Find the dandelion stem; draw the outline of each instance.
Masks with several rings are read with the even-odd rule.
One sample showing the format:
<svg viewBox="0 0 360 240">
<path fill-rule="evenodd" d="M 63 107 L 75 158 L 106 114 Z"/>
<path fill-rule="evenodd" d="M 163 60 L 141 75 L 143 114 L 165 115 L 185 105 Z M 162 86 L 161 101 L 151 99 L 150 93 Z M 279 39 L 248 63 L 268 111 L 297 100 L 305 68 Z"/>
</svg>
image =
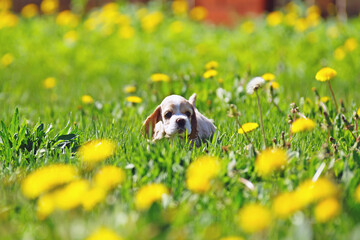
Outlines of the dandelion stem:
<svg viewBox="0 0 360 240">
<path fill-rule="evenodd" d="M 330 90 L 335 104 L 336 110 L 337 114 L 338 112 L 338 107 L 336 99 L 333 91 L 331 85 L 330 81 L 328 81 L 328 85 Z"/>
<path fill-rule="evenodd" d="M 257 90 L 255 92 L 257 97 L 258 105 L 260 119 L 260 123 L 262 131 L 263 138 L 264 144 L 265 149 L 266 147 L 266 142 L 265 133 L 263 125 L 262 115 L 261 110 L 260 100 Z"/>
</svg>

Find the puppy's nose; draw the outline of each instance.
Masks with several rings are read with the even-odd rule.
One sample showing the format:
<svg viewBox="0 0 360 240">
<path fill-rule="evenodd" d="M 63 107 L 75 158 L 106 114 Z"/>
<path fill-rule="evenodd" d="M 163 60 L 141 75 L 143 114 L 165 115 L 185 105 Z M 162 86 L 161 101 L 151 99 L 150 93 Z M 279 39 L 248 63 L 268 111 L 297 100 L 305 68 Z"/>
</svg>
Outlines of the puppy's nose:
<svg viewBox="0 0 360 240">
<path fill-rule="evenodd" d="M 176 123 L 177 123 L 179 127 L 184 127 L 185 125 L 185 119 L 180 119 L 182 118 L 178 119 L 177 118 Z"/>
</svg>

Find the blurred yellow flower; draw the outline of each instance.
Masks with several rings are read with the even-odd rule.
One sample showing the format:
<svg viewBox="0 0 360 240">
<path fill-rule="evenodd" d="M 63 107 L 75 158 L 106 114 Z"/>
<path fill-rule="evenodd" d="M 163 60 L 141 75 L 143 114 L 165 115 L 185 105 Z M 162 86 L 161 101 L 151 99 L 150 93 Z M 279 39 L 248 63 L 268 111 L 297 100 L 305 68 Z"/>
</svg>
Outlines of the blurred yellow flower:
<svg viewBox="0 0 360 240">
<path fill-rule="evenodd" d="M 78 37 L 78 35 L 76 31 L 75 30 L 71 30 L 71 31 L 66 32 L 64 36 L 64 40 L 66 44 L 72 45 L 77 41 Z"/>
<path fill-rule="evenodd" d="M 81 101 L 85 104 L 92 104 L 94 102 L 93 98 L 89 95 L 84 95 L 81 97 Z"/>
<path fill-rule="evenodd" d="M 316 80 L 324 82 L 324 81 L 328 81 L 333 78 L 337 75 L 337 73 L 334 69 L 327 67 L 325 67 L 323 68 L 317 72 L 316 76 L 315 77 Z"/>
<path fill-rule="evenodd" d="M 0 12 L 0 29 L 8 27 L 15 27 L 17 24 L 19 20 L 17 16 L 17 15 L 14 14 L 10 12 L 4 11 L 6 12 Z"/>
<path fill-rule="evenodd" d="M 356 39 L 352 37 L 353 38 L 348 38 L 345 42 L 344 46 L 347 51 L 350 52 L 354 51 L 357 48 L 358 44 L 357 39 Z"/>
<path fill-rule="evenodd" d="M 135 204 L 137 209 L 142 210 L 146 210 L 151 207 L 152 204 L 157 201 L 162 199 L 163 195 L 168 195 L 169 191 L 166 186 L 162 184 L 153 183 L 142 187 L 139 190 L 136 194 L 135 199 Z"/>
<path fill-rule="evenodd" d="M 101 227 L 95 231 L 89 236 L 84 240 L 122 240 L 122 238 L 116 234 L 113 230 L 103 227 Z"/>
<path fill-rule="evenodd" d="M 180 21 L 173 21 L 175 22 L 171 23 L 170 27 L 170 31 L 173 33 L 179 33 L 183 31 L 184 27 L 182 22 Z"/>
<path fill-rule="evenodd" d="M 95 183 L 96 186 L 102 188 L 109 190 L 113 188 L 122 183 L 125 179 L 125 173 L 122 169 L 115 166 L 103 166 L 99 171 L 94 177 Z"/>
<path fill-rule="evenodd" d="M 216 70 L 212 69 L 208 70 L 203 74 L 203 76 L 205 79 L 211 78 L 217 76 L 218 72 Z"/>
<path fill-rule="evenodd" d="M 357 113 L 360 117 L 360 106 L 358 110 L 357 109 Z"/>
<path fill-rule="evenodd" d="M 295 194 L 291 192 L 287 193 L 283 193 L 277 196 L 274 200 L 272 205 L 272 209 L 273 211 L 275 216 L 279 218 L 286 218 L 288 217 L 300 209 L 300 206 Z"/>
<path fill-rule="evenodd" d="M 51 89 L 55 87 L 56 85 L 56 79 L 53 77 L 50 77 L 46 78 L 43 82 L 43 84 L 44 88 L 49 89 Z"/>
<path fill-rule="evenodd" d="M 197 6 L 197 7 L 192 8 L 190 12 L 190 16 L 193 20 L 200 21 L 204 20 L 206 18 L 208 11 L 207 13 L 207 9 L 201 6 Z"/>
<path fill-rule="evenodd" d="M 274 81 L 273 80 L 270 84 L 270 86 L 274 89 L 279 89 L 280 86 L 278 82 Z"/>
<path fill-rule="evenodd" d="M 14 56 L 12 54 L 8 53 L 7 53 L 3 55 L 1 59 L 1 64 L 5 67 L 9 66 L 12 62 L 13 64 L 14 58 Z"/>
<path fill-rule="evenodd" d="M 276 11 L 269 13 L 266 18 L 266 20 L 267 24 L 271 26 L 275 26 L 281 24 L 281 23 L 283 19 L 283 13 L 279 11 Z"/>
<path fill-rule="evenodd" d="M 130 86 L 126 86 L 124 89 L 124 92 L 127 93 L 132 93 L 136 92 L 136 87 L 134 86 L 128 85 Z"/>
<path fill-rule="evenodd" d="M 218 175 L 220 171 L 220 162 L 216 157 L 204 156 L 197 159 L 188 166 L 186 173 L 186 184 L 188 189 L 194 192 L 201 193 L 208 191 L 210 188 L 210 181 Z"/>
<path fill-rule="evenodd" d="M 334 54 L 334 58 L 339 61 L 343 60 L 345 58 L 346 54 L 346 53 L 343 47 L 339 47 L 335 49 Z"/>
<path fill-rule="evenodd" d="M 205 66 L 205 67 L 207 70 L 214 69 L 218 68 L 218 64 L 219 66 L 218 62 L 214 61 L 210 61 L 206 63 Z"/>
<path fill-rule="evenodd" d="M 140 97 L 136 96 L 130 96 L 126 98 L 126 101 L 132 103 L 141 103 L 142 101 L 142 99 Z"/>
<path fill-rule="evenodd" d="M 275 75 L 271 73 L 266 73 L 262 75 L 262 78 L 266 81 L 273 81 L 275 79 Z"/>
<path fill-rule="evenodd" d="M 141 18 L 141 23 L 142 29 L 149 33 L 153 32 L 158 25 L 162 22 L 164 17 L 162 13 L 157 11 L 156 12 L 150 13 Z"/>
<path fill-rule="evenodd" d="M 50 190 L 55 187 L 62 184 L 67 183 L 73 180 L 77 177 L 77 173 L 76 168 L 70 165 L 60 164 L 54 164 L 52 165 L 46 166 L 38 169 L 29 174 L 21 183 L 21 189 L 24 196 L 28 198 L 33 199 L 37 197 L 43 193 Z"/>
<path fill-rule="evenodd" d="M 43 0 L 41 3 L 40 7 L 41 11 L 45 14 L 51 14 L 57 11 L 58 7 L 59 7 L 59 3 L 58 0 Z"/>
<path fill-rule="evenodd" d="M 295 25 L 294 27 L 297 32 L 303 32 L 308 29 L 309 25 L 308 27 L 308 23 L 306 19 L 304 18 L 299 18 L 295 21 Z"/>
<path fill-rule="evenodd" d="M 321 10 L 317 5 L 313 5 L 311 6 L 306 9 L 307 15 L 314 13 L 321 14 Z"/>
<path fill-rule="evenodd" d="M 228 237 L 224 237 L 219 240 L 244 240 L 244 238 L 235 236 L 230 236 Z"/>
<path fill-rule="evenodd" d="M 326 103 L 330 100 L 330 98 L 326 96 L 322 97 L 320 99 L 321 102 Z"/>
<path fill-rule="evenodd" d="M 41 196 L 40 196 L 38 200 L 37 201 L 37 207 L 36 211 L 37 217 L 38 219 L 43 220 L 47 218 L 55 209 L 55 204 L 54 199 L 52 194 L 45 194 Z"/>
<path fill-rule="evenodd" d="M 330 220 L 331 220 L 337 216 L 340 212 L 340 204 L 337 199 L 332 197 L 333 198 L 329 198 L 322 201 L 315 207 L 315 217 L 317 221 L 317 222 L 322 223 L 327 222 Z"/>
<path fill-rule="evenodd" d="M 135 31 L 134 28 L 128 25 L 126 25 L 122 26 L 119 30 L 119 34 L 120 38 L 125 39 L 130 39 L 135 35 Z"/>
<path fill-rule="evenodd" d="M 83 197 L 86 193 L 88 190 L 90 185 L 88 181 L 83 179 L 82 179 L 70 183 L 64 187 L 49 194 L 53 194 L 53 196 L 55 203 L 55 208 L 57 208 L 61 210 L 68 210 L 73 209 L 77 207 L 82 204 Z"/>
<path fill-rule="evenodd" d="M 0 12 L 2 11 L 6 11 L 10 10 L 10 9 L 12 6 L 12 0 L 1 0 L 0 3 Z"/>
<path fill-rule="evenodd" d="M 168 82 L 170 81 L 170 77 L 168 75 L 160 73 L 156 73 L 151 75 L 151 80 L 154 82 Z"/>
<path fill-rule="evenodd" d="M 246 33 L 249 34 L 253 33 L 255 29 L 255 25 L 254 22 L 253 22 L 249 20 L 246 21 L 241 24 L 241 30 Z"/>
<path fill-rule="evenodd" d="M 85 192 L 82 198 L 81 203 L 83 207 L 86 211 L 90 211 L 91 210 L 99 203 L 104 201 L 107 193 L 106 189 L 98 187 L 92 187 L 94 188 L 90 188 L 86 193 Z"/>
<path fill-rule="evenodd" d="M 250 123 L 247 123 L 243 124 L 241 128 L 238 129 L 238 133 L 240 134 L 244 134 L 244 132 L 247 133 L 252 131 L 258 128 L 259 127 L 258 123 L 248 122 Z"/>
<path fill-rule="evenodd" d="M 181 15 L 186 14 L 186 13 L 188 9 L 188 5 L 187 0 L 174 0 L 172 3 L 172 9 L 173 13 L 177 15 Z"/>
<path fill-rule="evenodd" d="M 266 176 L 271 174 L 274 171 L 281 168 L 286 165 L 287 161 L 287 155 L 285 151 L 281 149 L 273 148 L 268 148 L 261 152 L 256 158 L 255 165 L 255 169 L 258 174 L 262 176 Z"/>
<path fill-rule="evenodd" d="M 105 160 L 113 155 L 116 147 L 114 142 L 104 139 L 99 139 L 97 140 L 93 140 L 88 142 L 83 145 L 78 149 L 77 153 L 81 161 L 85 162 L 94 163 Z"/>
<path fill-rule="evenodd" d="M 253 203 L 246 205 L 239 211 L 237 218 L 238 218 L 238 222 L 243 231 L 247 233 L 253 233 L 258 232 L 264 230 L 269 227 L 269 226 L 271 222 L 271 215 L 269 210 L 259 204 Z"/>
<path fill-rule="evenodd" d="M 39 10 L 37 5 L 33 3 L 31 3 L 26 5 L 22 8 L 21 13 L 21 15 L 26 18 L 31 18 L 37 15 Z"/>
<path fill-rule="evenodd" d="M 290 12 L 292 13 L 287 13 L 285 16 L 284 20 L 285 24 L 289 26 L 293 26 L 295 25 L 298 18 L 298 15 L 296 13 Z"/>
<path fill-rule="evenodd" d="M 305 20 L 306 20 L 308 26 L 313 27 L 317 26 L 320 22 L 321 18 L 321 15 L 320 14 L 316 12 L 313 12 L 308 14 Z"/>
<path fill-rule="evenodd" d="M 354 197 L 356 202 L 360 203 L 360 183 L 356 188 L 354 193 Z M 360 109 L 359 107 L 358 113 L 359 115 Z"/>
<path fill-rule="evenodd" d="M 78 25 L 79 21 L 79 17 L 70 11 L 68 10 L 66 10 L 59 13 L 56 18 L 56 23 L 61 26 L 64 26 L 75 27 Z"/>
<path fill-rule="evenodd" d="M 309 131 L 313 130 L 316 126 L 316 124 L 313 120 L 309 119 L 302 118 L 298 118 L 292 123 L 291 127 L 291 131 L 294 133 L 302 132 L 305 131 Z"/>
</svg>

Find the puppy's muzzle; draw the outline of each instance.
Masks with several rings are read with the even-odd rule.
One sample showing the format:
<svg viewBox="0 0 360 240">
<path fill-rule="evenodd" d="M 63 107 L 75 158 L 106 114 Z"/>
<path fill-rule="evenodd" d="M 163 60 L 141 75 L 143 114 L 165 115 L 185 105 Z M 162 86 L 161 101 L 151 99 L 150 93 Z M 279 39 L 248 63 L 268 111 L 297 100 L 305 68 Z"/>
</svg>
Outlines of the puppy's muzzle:
<svg viewBox="0 0 360 240">
<path fill-rule="evenodd" d="M 184 128 L 186 123 L 185 120 L 186 119 L 180 119 L 182 118 L 178 119 L 177 118 L 176 122 L 179 128 Z"/>
</svg>

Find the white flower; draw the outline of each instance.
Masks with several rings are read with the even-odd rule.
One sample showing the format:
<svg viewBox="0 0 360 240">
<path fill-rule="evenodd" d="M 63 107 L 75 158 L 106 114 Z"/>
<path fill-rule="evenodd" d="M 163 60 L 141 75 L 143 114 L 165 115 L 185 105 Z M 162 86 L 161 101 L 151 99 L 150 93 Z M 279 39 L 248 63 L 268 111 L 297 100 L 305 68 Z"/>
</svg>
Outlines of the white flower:
<svg viewBox="0 0 360 240">
<path fill-rule="evenodd" d="M 254 92 L 255 91 L 263 85 L 265 84 L 265 80 L 261 77 L 256 77 L 254 78 L 248 82 L 247 86 L 246 87 L 246 92 L 249 94 L 253 94 Z"/>
</svg>

